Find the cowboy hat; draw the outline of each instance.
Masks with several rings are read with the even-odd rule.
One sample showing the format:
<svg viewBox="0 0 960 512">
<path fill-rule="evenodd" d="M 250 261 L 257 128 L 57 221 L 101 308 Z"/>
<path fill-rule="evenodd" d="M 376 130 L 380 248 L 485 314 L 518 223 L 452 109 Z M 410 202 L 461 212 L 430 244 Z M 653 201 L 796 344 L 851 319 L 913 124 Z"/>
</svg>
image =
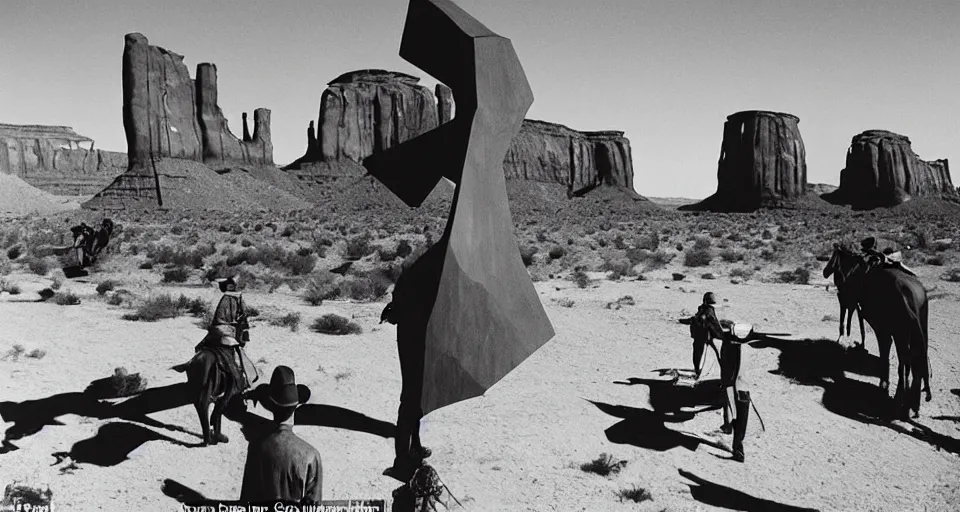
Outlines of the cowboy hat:
<svg viewBox="0 0 960 512">
<path fill-rule="evenodd" d="M 218 283 L 219 288 L 221 292 L 226 292 L 228 286 L 233 286 L 236 290 L 237 283 L 233 277 L 226 278 L 221 278 L 213 280 Z"/>
<path fill-rule="evenodd" d="M 294 372 L 290 367 L 280 365 L 276 367 L 271 377 L 269 384 L 261 384 L 254 389 L 252 394 L 257 397 L 264 407 L 272 412 L 298 407 L 308 401 L 311 395 L 311 391 L 306 385 L 296 384 Z"/>
<path fill-rule="evenodd" d="M 716 295 L 712 292 L 708 292 L 704 294 L 703 299 L 703 303 L 706 304 L 717 304 Z"/>
</svg>

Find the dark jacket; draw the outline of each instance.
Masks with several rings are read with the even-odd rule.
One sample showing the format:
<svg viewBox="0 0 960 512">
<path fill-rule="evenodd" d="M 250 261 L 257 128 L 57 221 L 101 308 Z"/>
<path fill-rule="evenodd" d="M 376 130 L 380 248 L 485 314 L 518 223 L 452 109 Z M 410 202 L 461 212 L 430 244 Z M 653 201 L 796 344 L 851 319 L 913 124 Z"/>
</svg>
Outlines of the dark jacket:
<svg viewBox="0 0 960 512">
<path fill-rule="evenodd" d="M 233 292 L 226 292 L 221 299 L 214 313 L 210 328 L 211 332 L 215 332 L 238 339 L 237 327 L 246 328 L 246 319 L 242 297 L 239 293 Z"/>
<path fill-rule="evenodd" d="M 319 503 L 322 499 L 322 488 L 323 472 L 320 454 L 314 447 L 294 434 L 290 425 L 280 424 L 277 428 L 263 437 L 250 443 L 247 454 L 240 497 L 240 501 L 255 502 L 285 500 L 307 503 Z"/>
<path fill-rule="evenodd" d="M 691 323 L 691 333 L 695 340 L 700 341 L 705 341 L 713 339 L 724 339 L 724 332 L 721 323 L 716 315 L 714 307 L 709 304 L 701 304 Z"/>
</svg>

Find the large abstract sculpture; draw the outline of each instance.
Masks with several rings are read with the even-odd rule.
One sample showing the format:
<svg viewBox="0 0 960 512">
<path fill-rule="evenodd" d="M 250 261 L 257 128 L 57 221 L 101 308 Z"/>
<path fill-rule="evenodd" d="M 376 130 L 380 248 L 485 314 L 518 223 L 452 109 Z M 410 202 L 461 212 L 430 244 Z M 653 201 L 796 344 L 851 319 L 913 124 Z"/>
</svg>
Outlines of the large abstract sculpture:
<svg viewBox="0 0 960 512">
<path fill-rule="evenodd" d="M 555 335 L 519 255 L 507 199 L 503 166 L 504 156 L 534 98 L 510 40 L 494 33 L 449 0 L 411 0 L 399 55 L 451 87 L 456 103 L 456 117 L 435 129 L 363 160 L 366 168 L 409 206 L 419 206 L 444 176 L 457 186 L 445 232 L 433 250 L 444 251 L 439 281 L 430 283 L 429 296 L 435 297 L 427 324 L 422 407 L 424 413 L 482 394 Z"/>
</svg>

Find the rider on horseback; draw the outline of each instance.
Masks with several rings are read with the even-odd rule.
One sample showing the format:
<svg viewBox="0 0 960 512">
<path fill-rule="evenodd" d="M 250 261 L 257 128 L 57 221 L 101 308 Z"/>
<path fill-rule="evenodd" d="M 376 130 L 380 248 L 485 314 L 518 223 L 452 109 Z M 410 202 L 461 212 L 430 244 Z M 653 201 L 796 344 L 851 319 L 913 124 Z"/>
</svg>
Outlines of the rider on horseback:
<svg viewBox="0 0 960 512">
<path fill-rule="evenodd" d="M 902 263 L 901 259 L 902 255 L 899 251 L 895 252 L 889 247 L 882 252 L 877 249 L 876 239 L 873 237 L 867 237 L 861 241 L 861 248 L 867 262 L 872 266 L 880 266 L 897 268 L 911 275 L 915 276 L 916 274 Z"/>
<path fill-rule="evenodd" d="M 249 327 L 242 297 L 236 290 L 236 281 L 232 278 L 228 278 L 219 282 L 219 289 L 224 293 L 216 309 L 206 337 L 197 345 L 196 350 L 208 349 L 216 354 L 218 360 L 237 386 L 238 393 L 246 390 L 251 384 L 242 364 L 242 348 L 249 339 L 248 331 Z"/>
</svg>

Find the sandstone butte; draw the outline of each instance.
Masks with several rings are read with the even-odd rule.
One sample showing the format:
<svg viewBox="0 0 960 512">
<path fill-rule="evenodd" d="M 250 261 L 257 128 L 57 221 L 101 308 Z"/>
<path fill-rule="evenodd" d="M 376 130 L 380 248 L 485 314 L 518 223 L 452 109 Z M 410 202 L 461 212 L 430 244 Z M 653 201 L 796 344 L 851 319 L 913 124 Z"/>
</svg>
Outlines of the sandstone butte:
<svg viewBox="0 0 960 512">
<path fill-rule="evenodd" d="M 127 168 L 127 155 L 123 153 L 94 149 L 94 140 L 78 134 L 70 127 L 56 126 L 0 124 L 0 173 L 17 176 L 28 184 L 50 193 L 62 195 L 90 195 L 102 189 L 115 177 Z"/>
<path fill-rule="evenodd" d="M 960 196 L 952 183 L 947 160 L 924 161 L 912 150 L 910 139 L 906 136 L 883 130 L 868 130 L 854 136 L 847 153 L 845 167 L 840 174 L 840 185 L 837 190 L 822 197 L 836 204 L 850 205 L 859 209 L 896 206 L 916 197 L 931 197 L 957 200 Z"/>
<path fill-rule="evenodd" d="M 455 114 L 453 97 L 449 88 L 441 83 L 437 85 L 435 92 L 419 84 L 419 78 L 398 72 L 368 69 L 346 73 L 329 82 L 321 97 L 319 114 L 316 127 L 312 121 L 307 129 L 307 148 L 303 157 L 284 168 L 304 175 L 316 163 L 360 162 L 366 157 L 420 135 L 450 120 Z M 629 140 L 617 131 L 582 132 L 557 124 L 525 119 L 518 135 L 513 141 L 504 160 L 504 171 L 507 178 L 565 185 L 569 195 L 578 195 L 602 185 L 620 188 L 633 195 L 633 166 Z"/>
<path fill-rule="evenodd" d="M 689 210 L 732 211 L 752 211 L 762 207 L 778 207 L 807 195 L 807 175 L 804 144 L 798 127 L 799 118 L 791 114 L 754 110 L 738 112 L 729 116 L 725 122 L 717 175 L 718 187 L 716 193 L 701 202 L 682 209 Z"/>
<path fill-rule="evenodd" d="M 269 109 L 259 108 L 254 111 L 254 131 L 251 137 L 243 114 L 243 140 L 233 135 L 217 102 L 217 67 L 209 62 L 197 65 L 196 79 L 191 79 L 182 56 L 160 47 L 150 45 L 146 37 L 136 32 L 125 36 L 122 60 L 123 118 L 128 150 L 129 162 L 127 170 L 85 204 L 86 207 L 128 207 L 137 206 L 202 207 L 218 204 L 211 196 L 244 198 L 252 192 L 261 201 L 257 206 L 270 206 L 269 198 L 250 187 L 246 176 L 234 176 L 217 179 L 215 171 L 223 173 L 238 169 L 253 172 L 274 169 Z M 286 194 L 277 194 L 276 206 L 285 208 L 303 206 L 302 202 Z M 188 172 L 182 172 L 187 163 L 204 164 Z M 241 200 L 237 207 L 251 206 Z M 262 191 L 273 188 L 265 184 Z"/>
</svg>

